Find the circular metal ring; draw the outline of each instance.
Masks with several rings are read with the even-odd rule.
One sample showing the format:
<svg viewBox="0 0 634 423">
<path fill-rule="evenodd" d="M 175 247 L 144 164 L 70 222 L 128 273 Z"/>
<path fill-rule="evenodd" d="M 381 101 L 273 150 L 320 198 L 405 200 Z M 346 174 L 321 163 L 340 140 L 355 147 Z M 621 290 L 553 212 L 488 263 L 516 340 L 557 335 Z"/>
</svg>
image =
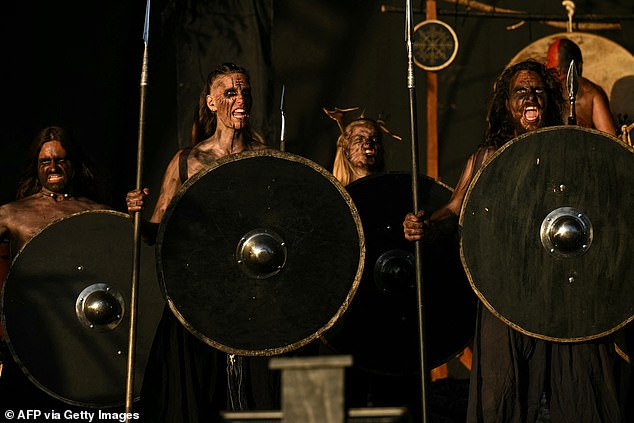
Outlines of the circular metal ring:
<svg viewBox="0 0 634 423">
<path fill-rule="evenodd" d="M 239 242 L 236 251 L 236 259 L 240 269 L 248 276 L 258 279 L 265 279 L 279 273 L 284 267 L 287 257 L 287 248 L 283 238 L 273 231 L 263 228 L 259 228 L 251 231 L 244 235 Z"/>
<path fill-rule="evenodd" d="M 548 214 L 542 222 L 540 229 L 540 238 L 543 246 L 553 257 L 566 258 L 576 257 L 585 253 L 589 248 L 593 239 L 593 227 L 588 217 L 581 211 L 571 207 L 559 207 Z"/>
<path fill-rule="evenodd" d="M 412 252 L 399 249 L 391 249 L 381 254 L 375 263 L 374 270 L 374 280 L 377 287 L 381 292 L 388 294 L 394 294 L 406 292 L 410 293 L 410 289 L 415 288 L 415 273 L 414 256 Z"/>
<path fill-rule="evenodd" d="M 92 330 L 101 331 L 107 331 L 115 329 L 121 322 L 123 318 L 125 307 L 124 299 L 120 292 L 110 285 L 103 283 L 96 283 L 86 287 L 77 297 L 75 306 L 77 319 L 86 327 Z"/>
</svg>

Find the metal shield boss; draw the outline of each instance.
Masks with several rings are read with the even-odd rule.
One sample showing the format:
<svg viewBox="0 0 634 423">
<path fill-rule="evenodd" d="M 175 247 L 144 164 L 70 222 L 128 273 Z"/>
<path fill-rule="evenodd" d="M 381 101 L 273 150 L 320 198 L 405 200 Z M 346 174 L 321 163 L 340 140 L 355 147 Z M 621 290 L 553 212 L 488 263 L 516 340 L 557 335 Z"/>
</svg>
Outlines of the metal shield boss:
<svg viewBox="0 0 634 423">
<path fill-rule="evenodd" d="M 190 332 L 206 343 L 228 353 L 249 356 L 275 355 L 294 350 L 318 338 L 345 312 L 357 289 L 363 269 L 365 246 L 362 228 L 356 208 L 344 188 L 331 174 L 310 160 L 288 153 L 272 150 L 264 150 L 227 156 L 189 179 L 172 201 L 160 226 L 157 243 L 157 257 L 160 282 L 169 305 L 175 315 Z"/>
<path fill-rule="evenodd" d="M 611 333 L 625 325 L 634 318 L 634 285 L 631 280 L 634 268 L 631 254 L 634 248 L 632 209 L 634 202 L 633 172 L 634 166 L 634 150 L 615 138 L 598 131 L 574 126 L 547 128 L 531 132 L 509 141 L 483 166 L 470 185 L 461 212 L 462 237 L 461 244 L 462 260 L 473 288 L 488 309 L 510 326 L 528 335 L 547 340 L 569 342 L 594 339 Z"/>
<path fill-rule="evenodd" d="M 17 254 L 12 264 L 3 289 L 3 322 L 5 339 L 15 360 L 32 382 L 50 395 L 70 404 L 91 407 L 121 406 L 125 403 L 130 320 L 131 275 L 133 255 L 133 225 L 127 214 L 111 211 L 84 211 L 63 218 L 50 224 L 34 236 Z M 154 255 L 151 246 L 142 246 L 139 280 L 134 372 L 135 376 L 134 398 L 138 397 L 150 348 L 164 305 L 157 278 Z"/>
</svg>

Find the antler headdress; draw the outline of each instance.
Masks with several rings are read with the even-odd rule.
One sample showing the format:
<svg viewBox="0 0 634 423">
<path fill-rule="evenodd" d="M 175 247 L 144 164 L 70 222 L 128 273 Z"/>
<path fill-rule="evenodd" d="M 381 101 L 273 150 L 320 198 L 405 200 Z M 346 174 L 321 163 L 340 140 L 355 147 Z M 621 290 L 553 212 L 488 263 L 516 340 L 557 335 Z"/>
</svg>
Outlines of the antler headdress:
<svg viewBox="0 0 634 423">
<path fill-rule="evenodd" d="M 344 134 L 346 125 L 358 120 L 371 120 L 375 121 L 380 129 L 385 133 L 400 141 L 402 137 L 391 132 L 386 126 L 384 121 L 380 115 L 377 119 L 372 119 L 365 116 L 365 110 L 359 116 L 350 120 L 347 124 L 344 122 L 344 118 L 351 113 L 361 109 L 357 107 L 341 109 L 335 106 L 334 110 L 329 110 L 323 107 L 323 110 L 327 116 L 336 121 L 340 130 L 341 134 Z"/>
</svg>

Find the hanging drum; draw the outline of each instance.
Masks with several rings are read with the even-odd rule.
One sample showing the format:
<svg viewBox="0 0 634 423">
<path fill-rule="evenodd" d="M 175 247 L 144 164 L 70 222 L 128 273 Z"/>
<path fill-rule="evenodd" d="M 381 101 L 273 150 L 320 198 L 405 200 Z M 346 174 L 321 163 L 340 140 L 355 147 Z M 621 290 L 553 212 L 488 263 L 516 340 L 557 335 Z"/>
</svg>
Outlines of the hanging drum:
<svg viewBox="0 0 634 423">
<path fill-rule="evenodd" d="M 199 339 L 225 352 L 248 356 L 275 355 L 296 349 L 316 339 L 341 316 L 354 296 L 362 273 L 365 250 L 363 234 L 357 211 L 345 189 L 330 173 L 311 161 L 292 154 L 270 150 L 229 155 L 188 180 L 169 206 L 159 230 L 157 249 L 160 281 L 169 304 L 176 317 Z"/>
<path fill-rule="evenodd" d="M 630 183 L 634 176 L 634 149 L 599 131 L 573 126 L 541 129 L 513 139 L 499 149 L 474 178 L 468 190 L 461 212 L 462 237 L 461 252 L 463 263 L 473 288 L 488 309 L 510 326 L 528 335 L 548 340 L 567 342 L 593 339 L 613 332 L 634 318 L 634 286 L 632 279 L 634 263 L 630 255 L 634 249 L 634 221 L 631 217 L 631 208 L 634 203 L 634 186 Z"/>
<path fill-rule="evenodd" d="M 15 360 L 30 380 L 37 386 L 55 398 L 74 405 L 100 408 L 124 405 L 126 397 L 126 391 L 132 260 L 133 256 L 133 227 L 128 215 L 113 211 L 86 211 L 70 215 L 47 226 L 32 238 L 14 258 L 3 291 L 3 323 L 5 339 Z M 142 246 L 139 280 L 137 329 L 135 355 L 135 383 L 134 398 L 138 397 L 151 344 L 164 304 L 158 283 L 153 248 Z"/>
<path fill-rule="evenodd" d="M 346 187 L 360 214 L 366 241 L 366 257 L 362 281 L 351 307 L 335 328 L 324 335 L 323 342 L 336 352 L 353 354 L 355 365 L 367 371 L 391 375 L 420 374 L 419 331 L 414 244 L 404 239 L 402 223 L 405 215 L 413 210 L 411 175 L 407 173 L 387 173 L 369 176 L 355 181 Z M 429 369 L 438 366 L 466 347 L 473 334 L 477 299 L 473 293 L 460 262 L 455 219 L 452 224 L 448 221 L 431 231 L 425 242 L 421 242 L 425 309 L 426 358 Z M 450 188 L 428 177 L 420 177 L 419 184 L 421 208 L 430 214 L 448 202 L 452 192 Z"/>
</svg>

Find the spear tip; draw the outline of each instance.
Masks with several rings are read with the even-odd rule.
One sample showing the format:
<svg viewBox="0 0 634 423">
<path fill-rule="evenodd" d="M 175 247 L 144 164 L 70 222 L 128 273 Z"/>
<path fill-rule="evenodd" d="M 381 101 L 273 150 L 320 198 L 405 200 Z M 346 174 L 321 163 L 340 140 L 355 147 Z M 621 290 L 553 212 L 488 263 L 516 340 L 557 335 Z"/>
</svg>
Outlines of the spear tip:
<svg viewBox="0 0 634 423">
<path fill-rule="evenodd" d="M 150 5 L 150 0 L 147 0 L 146 5 L 146 9 L 144 25 L 143 38 L 144 42 L 147 46 L 148 43 L 149 37 L 149 25 Z"/>
</svg>

